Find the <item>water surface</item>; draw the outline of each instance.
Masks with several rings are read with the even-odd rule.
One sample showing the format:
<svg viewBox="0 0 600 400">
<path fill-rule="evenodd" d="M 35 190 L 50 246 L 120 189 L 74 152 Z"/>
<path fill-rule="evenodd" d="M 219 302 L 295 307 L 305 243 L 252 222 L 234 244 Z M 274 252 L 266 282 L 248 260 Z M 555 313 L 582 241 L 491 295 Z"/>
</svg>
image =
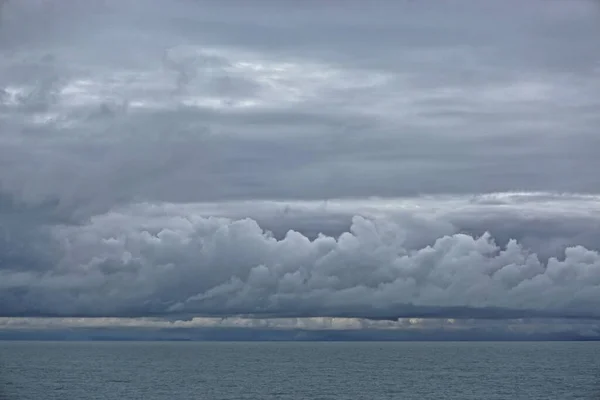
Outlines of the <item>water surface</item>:
<svg viewBox="0 0 600 400">
<path fill-rule="evenodd" d="M 249 342 L 241 343 L 193 342 L 0 342 L 0 398 L 30 400 L 51 399 L 221 399 L 225 400 L 258 399 L 421 399 L 600 399 L 600 342 L 503 343 L 477 342 L 394 342 L 360 343 L 338 342 Z"/>
</svg>

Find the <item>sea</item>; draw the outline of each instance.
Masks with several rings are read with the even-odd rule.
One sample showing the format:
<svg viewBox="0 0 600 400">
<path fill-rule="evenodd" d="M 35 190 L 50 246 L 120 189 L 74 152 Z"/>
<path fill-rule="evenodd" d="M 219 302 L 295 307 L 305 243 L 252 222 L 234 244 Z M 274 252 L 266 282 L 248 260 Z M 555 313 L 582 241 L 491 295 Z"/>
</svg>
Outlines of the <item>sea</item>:
<svg viewBox="0 0 600 400">
<path fill-rule="evenodd" d="M 228 400 L 257 399 L 328 399 L 332 400 L 351 399 L 445 399 L 467 400 L 472 399 L 600 399 L 600 342 L 261 342 L 0 342 L 0 399 L 34 400 L 51 399 L 69 400 L 94 399 L 100 400 L 217 399 Z"/>
</svg>

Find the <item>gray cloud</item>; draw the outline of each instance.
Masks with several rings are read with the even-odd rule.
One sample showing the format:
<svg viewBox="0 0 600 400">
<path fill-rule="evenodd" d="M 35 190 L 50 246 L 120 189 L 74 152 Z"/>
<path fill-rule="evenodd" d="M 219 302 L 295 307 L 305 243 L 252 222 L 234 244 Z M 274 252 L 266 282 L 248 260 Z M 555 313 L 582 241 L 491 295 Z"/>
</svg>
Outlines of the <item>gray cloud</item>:
<svg viewBox="0 0 600 400">
<path fill-rule="evenodd" d="M 473 2 L 386 2 L 368 7 L 352 1 L 342 10 L 317 3 L 261 2 L 250 8 L 241 2 L 172 1 L 167 8 L 162 2 L 133 0 L 96 2 L 23 0 L 3 3 L 0 28 L 0 244 L 0 315 L 124 316 L 169 315 L 342 316 L 376 318 L 423 315 L 445 317 L 515 318 L 523 316 L 598 317 L 598 260 L 600 224 L 596 193 L 600 191 L 597 127 L 600 123 L 600 48 L 597 4 L 589 1 Z"/>
<path fill-rule="evenodd" d="M 426 193 L 480 193 L 511 190 L 598 192 L 600 183 L 594 171 L 599 167 L 596 155 L 600 79 L 598 75 L 598 27 L 594 4 L 585 1 L 563 2 L 495 3 L 438 5 L 398 2 L 368 9 L 357 3 L 342 11 L 323 7 L 316 14 L 310 4 L 297 7 L 294 17 L 282 6 L 265 2 L 248 11 L 242 4 L 217 6 L 213 3 L 175 1 L 168 9 L 157 2 L 105 2 L 105 6 L 84 7 L 81 2 L 39 2 L 31 1 L 7 3 L 3 38 L 16 45 L 0 64 L 4 99 L 0 121 L 2 125 L 2 188 L 35 202 L 48 197 L 60 199 L 75 208 L 93 206 L 102 212 L 115 204 L 134 200 L 185 201 L 217 201 L 225 199 L 312 199 L 371 196 L 402 196 Z M 27 30 L 30 39 L 17 47 L 19 30 Z M 44 19 L 46 26 L 34 25 Z"/>
<path fill-rule="evenodd" d="M 61 258 L 46 271 L 20 270 L 2 271 L 0 304 L 4 316 L 29 315 L 129 316 L 160 315 L 200 315 L 211 316 L 246 315 L 274 317 L 329 316 L 394 319 L 399 317 L 516 318 L 531 316 L 584 318 L 597 318 L 600 283 L 600 256 L 599 251 L 568 243 L 574 238 L 563 238 L 583 223 L 576 216 L 583 212 L 598 226 L 597 198 L 592 196 L 574 197 L 539 194 L 527 203 L 527 195 L 499 196 L 481 199 L 455 198 L 440 199 L 430 198 L 325 206 L 320 211 L 339 216 L 354 211 L 350 228 L 337 236 L 319 235 L 311 240 L 302 233 L 291 231 L 278 238 L 265 231 L 252 219 L 232 219 L 210 215 L 220 214 L 212 205 L 160 205 L 144 204 L 99 215 L 80 225 L 54 225 L 52 236 Z M 545 260 L 513 239 L 499 246 L 488 232 L 475 237 L 462 233 L 458 222 L 479 229 L 477 221 L 480 215 L 494 216 L 497 221 L 511 221 L 519 227 L 538 220 L 538 227 L 520 234 L 534 244 L 545 244 L 555 239 L 559 244 Z M 319 206 L 312 203 L 266 207 L 258 203 L 254 212 L 246 203 L 245 212 L 265 221 L 292 218 L 296 206 L 301 213 L 319 215 Z M 544 227 L 562 220 L 563 231 L 545 232 Z M 241 207 L 234 204 L 219 211 L 233 214 Z M 505 226 L 499 225 L 499 232 L 506 232 Z M 490 227 L 491 218 L 482 223 Z"/>
</svg>

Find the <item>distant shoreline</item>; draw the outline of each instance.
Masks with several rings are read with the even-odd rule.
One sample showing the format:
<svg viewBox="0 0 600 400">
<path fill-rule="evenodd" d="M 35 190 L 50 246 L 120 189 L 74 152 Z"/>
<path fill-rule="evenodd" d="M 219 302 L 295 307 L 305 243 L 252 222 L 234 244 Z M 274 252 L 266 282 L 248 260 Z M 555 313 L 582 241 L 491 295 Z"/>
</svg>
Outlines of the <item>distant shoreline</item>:
<svg viewBox="0 0 600 400">
<path fill-rule="evenodd" d="M 78 338 L 42 337 L 37 338 L 29 337 L 25 338 L 13 337 L 8 338 L 2 337 L 0 342 L 57 342 L 61 343 L 74 342 L 137 342 L 141 343 L 164 342 L 213 343 L 276 343 L 285 342 L 308 343 L 395 343 L 403 342 L 408 343 L 446 342 L 451 343 L 485 342 L 490 343 L 497 342 L 497 343 L 508 342 L 515 343 L 520 342 L 527 343 L 560 342 L 600 342 L 600 338 L 596 337 L 590 338 L 529 338 L 516 338 L 500 339 L 496 338 L 466 339 L 442 339 L 432 338 L 410 339 L 310 339 L 200 339 L 178 338 L 128 338 L 124 337 L 104 338 L 90 338 L 82 337 Z"/>
</svg>

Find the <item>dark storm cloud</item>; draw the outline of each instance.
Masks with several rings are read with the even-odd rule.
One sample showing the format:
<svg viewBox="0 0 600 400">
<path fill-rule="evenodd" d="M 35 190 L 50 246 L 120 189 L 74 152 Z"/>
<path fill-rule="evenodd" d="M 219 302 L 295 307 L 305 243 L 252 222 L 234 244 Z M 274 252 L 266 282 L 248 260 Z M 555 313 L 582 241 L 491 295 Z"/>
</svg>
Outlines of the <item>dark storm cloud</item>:
<svg viewBox="0 0 600 400">
<path fill-rule="evenodd" d="M 0 231 L 0 315 L 23 315 L 193 315 L 334 316 L 384 318 L 415 315 L 445 317 L 511 318 L 528 316 L 599 317 L 598 198 L 557 192 L 597 193 L 600 189 L 597 128 L 600 124 L 599 26 L 597 6 L 590 1 L 472 2 L 353 2 L 342 7 L 313 2 L 227 2 L 89 1 L 22 0 L 3 4 L 0 29 Z M 408 199 L 365 201 L 370 197 L 414 196 Z M 538 192 L 518 195 L 484 194 L 504 191 Z"/>
</svg>

